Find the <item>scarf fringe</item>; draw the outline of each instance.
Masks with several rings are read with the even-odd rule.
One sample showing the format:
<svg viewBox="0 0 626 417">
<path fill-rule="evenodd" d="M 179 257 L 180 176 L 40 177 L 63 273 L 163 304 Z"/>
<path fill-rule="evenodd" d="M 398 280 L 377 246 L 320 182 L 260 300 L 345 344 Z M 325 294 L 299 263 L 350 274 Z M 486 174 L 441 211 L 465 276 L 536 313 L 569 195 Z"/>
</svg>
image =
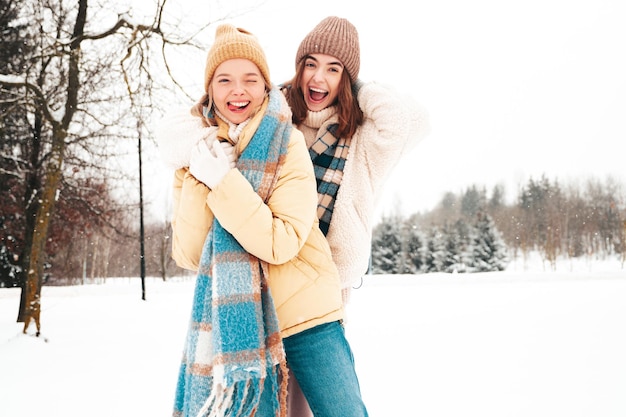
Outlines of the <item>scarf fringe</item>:
<svg viewBox="0 0 626 417">
<path fill-rule="evenodd" d="M 281 361 L 279 365 L 280 369 L 280 381 L 279 398 L 278 417 L 287 417 L 287 406 L 288 384 L 288 378 L 289 373 L 286 361 Z"/>
<path fill-rule="evenodd" d="M 203 406 L 198 412 L 197 417 L 246 417 L 253 416 L 259 401 L 262 390 L 263 383 L 263 379 L 256 378 L 237 382 L 226 388 L 221 385 L 214 386 L 211 393 Z"/>
<path fill-rule="evenodd" d="M 256 411 L 258 406 L 265 382 L 265 378 L 254 378 L 236 382 L 225 389 L 224 386 L 217 384 L 213 385 L 211 392 L 201 409 L 198 412 L 197 417 L 252 417 Z M 288 379 L 288 370 L 286 361 L 281 361 L 277 370 L 268 373 L 267 377 L 272 379 L 272 384 L 271 388 L 272 392 L 277 392 L 278 407 L 275 407 L 277 412 L 276 417 L 287 417 L 287 411 Z"/>
</svg>

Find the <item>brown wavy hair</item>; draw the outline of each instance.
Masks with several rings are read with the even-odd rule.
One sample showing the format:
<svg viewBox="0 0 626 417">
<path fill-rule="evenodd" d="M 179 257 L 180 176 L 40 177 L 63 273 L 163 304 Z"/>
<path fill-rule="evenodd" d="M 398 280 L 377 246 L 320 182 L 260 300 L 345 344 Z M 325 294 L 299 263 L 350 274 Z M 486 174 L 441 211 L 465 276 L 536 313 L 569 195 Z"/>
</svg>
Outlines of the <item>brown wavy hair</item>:
<svg viewBox="0 0 626 417">
<path fill-rule="evenodd" d="M 339 125 L 337 132 L 337 136 L 342 138 L 349 139 L 355 134 L 357 128 L 363 123 L 364 115 L 358 103 L 356 94 L 353 89 L 348 72 L 343 70 L 339 86 L 339 92 L 336 101 Z M 300 84 L 304 70 L 305 56 L 297 66 L 295 75 L 291 81 L 285 83 L 284 90 L 287 101 L 292 111 L 292 121 L 297 127 L 305 120 L 308 110 Z"/>
</svg>

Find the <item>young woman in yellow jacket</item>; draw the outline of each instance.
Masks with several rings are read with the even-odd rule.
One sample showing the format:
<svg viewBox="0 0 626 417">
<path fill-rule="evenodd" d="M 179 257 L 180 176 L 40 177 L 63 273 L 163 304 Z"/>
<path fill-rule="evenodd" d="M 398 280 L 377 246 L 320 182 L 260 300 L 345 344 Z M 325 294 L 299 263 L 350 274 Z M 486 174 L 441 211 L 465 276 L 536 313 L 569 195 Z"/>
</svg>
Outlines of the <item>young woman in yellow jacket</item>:
<svg viewBox="0 0 626 417">
<path fill-rule="evenodd" d="M 204 80 L 205 94 L 191 112 L 196 116 L 173 136 L 164 128 L 158 139 L 165 162 L 176 169 L 173 194 L 173 257 L 181 267 L 198 271 L 189 330 L 179 376 L 174 416 L 285 416 L 287 365 L 296 376 L 315 416 L 344 417 L 368 415 L 361 396 L 351 351 L 342 327 L 344 314 L 339 276 L 316 214 L 317 200 L 316 182 L 310 157 L 302 134 L 292 126 L 290 110 L 280 90 L 271 84 L 265 56 L 255 37 L 243 29 L 224 24 L 217 28 L 215 41 L 208 54 Z"/>
</svg>

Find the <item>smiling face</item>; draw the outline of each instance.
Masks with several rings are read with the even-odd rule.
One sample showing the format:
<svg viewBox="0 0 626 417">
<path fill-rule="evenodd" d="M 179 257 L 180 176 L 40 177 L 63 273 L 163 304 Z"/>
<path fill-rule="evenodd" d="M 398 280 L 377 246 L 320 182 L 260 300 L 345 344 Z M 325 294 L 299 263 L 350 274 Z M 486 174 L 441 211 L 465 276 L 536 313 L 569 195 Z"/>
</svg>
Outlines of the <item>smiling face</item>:
<svg viewBox="0 0 626 417">
<path fill-rule="evenodd" d="M 262 104 L 265 96 L 266 87 L 264 79 L 258 67 L 252 61 L 245 59 L 230 59 L 220 64 L 216 69 L 210 85 L 214 104 L 221 114 L 234 124 L 238 124 L 246 120 L 252 116 Z"/>
<path fill-rule="evenodd" d="M 343 64 L 336 58 L 332 56 L 323 54 L 312 54 L 305 57 L 304 67 L 300 83 L 300 87 L 303 93 L 307 108 L 311 111 L 320 111 L 334 104 L 336 100 L 339 90 L 339 86 L 344 68 Z"/>
</svg>

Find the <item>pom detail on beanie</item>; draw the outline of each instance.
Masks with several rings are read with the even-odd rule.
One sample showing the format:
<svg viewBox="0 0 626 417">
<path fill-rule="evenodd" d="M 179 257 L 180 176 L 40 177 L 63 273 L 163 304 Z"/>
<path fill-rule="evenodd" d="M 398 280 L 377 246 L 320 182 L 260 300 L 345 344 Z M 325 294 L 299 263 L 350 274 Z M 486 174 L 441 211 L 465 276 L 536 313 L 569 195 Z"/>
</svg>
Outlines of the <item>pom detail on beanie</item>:
<svg viewBox="0 0 626 417">
<path fill-rule="evenodd" d="M 330 16 L 322 20 L 302 41 L 298 49 L 296 56 L 296 67 L 307 55 L 316 54 L 324 54 L 336 57 L 341 61 L 348 73 L 352 82 L 355 82 L 358 78 L 360 66 L 360 48 L 357 29 L 346 19 L 334 16 Z"/>
<path fill-rule="evenodd" d="M 245 30 L 229 24 L 225 24 L 219 26 L 216 30 L 215 40 L 208 53 L 206 63 L 204 81 L 205 92 L 208 92 L 209 84 L 218 66 L 225 61 L 238 58 L 250 60 L 257 65 L 268 87 L 272 86 L 271 85 L 269 70 L 265 54 L 256 37 L 251 33 Z"/>
</svg>

